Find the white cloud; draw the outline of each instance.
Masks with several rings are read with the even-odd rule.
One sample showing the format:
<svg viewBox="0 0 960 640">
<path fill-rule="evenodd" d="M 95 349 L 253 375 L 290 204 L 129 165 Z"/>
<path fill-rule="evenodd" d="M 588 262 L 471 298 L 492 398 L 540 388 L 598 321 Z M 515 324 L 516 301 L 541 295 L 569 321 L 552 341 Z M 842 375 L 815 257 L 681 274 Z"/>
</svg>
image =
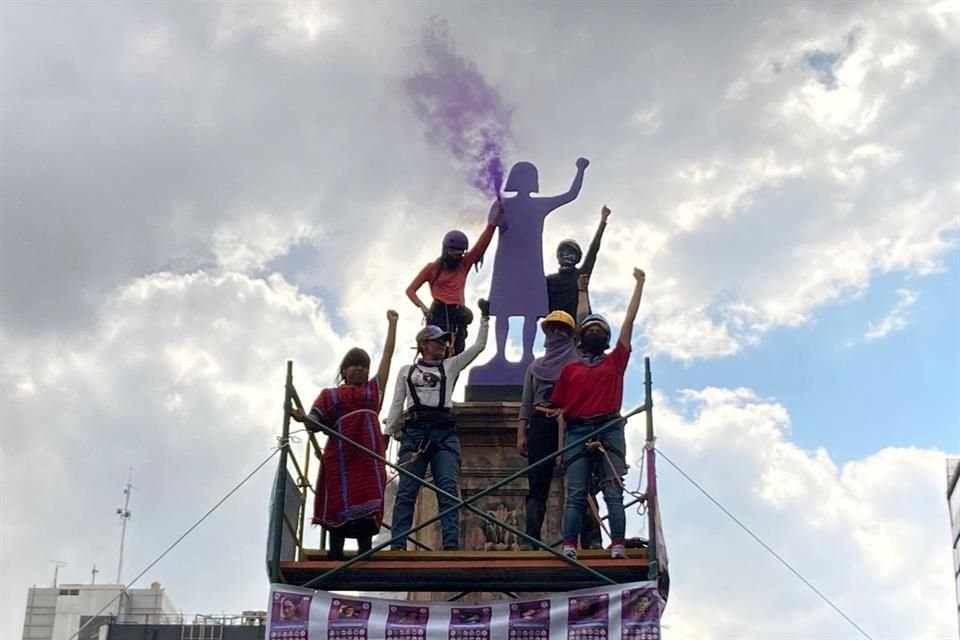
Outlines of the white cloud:
<svg viewBox="0 0 960 640">
<path fill-rule="evenodd" d="M 870 322 L 866 331 L 863 336 L 865 340 L 872 341 L 902 330 L 908 326 L 910 321 L 910 309 L 916 302 L 918 298 L 916 292 L 906 289 L 897 289 L 898 300 L 893 308 L 881 319 L 875 322 Z"/>
<path fill-rule="evenodd" d="M 660 109 L 656 104 L 652 106 L 644 107 L 639 109 L 635 112 L 630 120 L 634 127 L 644 135 L 651 135 L 659 131 L 661 126 Z"/>
<path fill-rule="evenodd" d="M 116 562 L 119 536 L 112 516 L 128 464 L 133 466 L 135 485 L 124 575 L 129 580 L 269 453 L 282 416 L 284 359 L 295 359 L 295 382 L 305 402 L 332 380 L 338 359 L 352 341 L 333 332 L 316 300 L 300 294 L 281 279 L 255 280 L 234 273 L 219 276 L 198 273 L 181 276 L 159 274 L 135 281 L 120 289 L 106 305 L 95 333 L 81 337 L 24 343 L 3 339 L 4 372 L 0 390 L 4 439 L 0 460 L 4 513 L 0 526 L 4 622 L 0 637 L 15 637 L 26 587 L 47 577 L 46 557 L 66 558 L 71 566 L 60 573 L 63 580 L 84 580 L 94 561 L 103 571 Z M 264 599 L 262 557 L 272 468 L 262 473 L 149 575 L 167 585 L 176 603 L 192 612 L 220 611 L 227 602 L 238 610 L 254 608 Z M 197 565 L 218 567 L 217 587 L 194 576 Z"/>
<path fill-rule="evenodd" d="M 307 241 L 317 241 L 322 231 L 318 226 L 310 222 L 308 217 L 301 213 L 281 215 L 271 212 L 257 212 L 223 225 L 214 230 L 211 245 L 218 266 L 227 271 L 246 273 L 262 269 L 270 260 L 285 255 L 293 245 Z"/>
<path fill-rule="evenodd" d="M 706 388 L 655 399 L 659 448 L 874 638 L 947 638 L 956 633 L 943 471 L 943 452 L 891 447 L 839 466 L 825 450 L 807 451 L 794 444 L 790 433 L 807 425 L 792 425 L 786 408 L 747 389 Z M 657 467 L 666 539 L 671 560 L 671 595 L 664 621 L 666 638 L 751 638 L 808 637 L 859 638 L 860 634 L 696 490 L 662 457 Z M 634 453 L 642 450 L 643 421 L 630 423 L 628 445 Z M 631 514 L 630 527 L 644 526 Z"/>
<path fill-rule="evenodd" d="M 131 278 L 160 269 L 187 272 L 212 266 L 249 273 L 298 247 L 315 251 L 315 265 L 293 258 L 277 269 L 298 285 L 327 291 L 346 318 L 378 293 L 377 305 L 412 310 L 398 293 L 447 227 L 461 226 L 477 234 L 485 207 L 441 151 L 427 147 L 396 82 L 419 64 L 411 49 L 429 6 L 403 11 L 382 7 L 377 21 L 362 6 L 331 3 L 252 5 L 225 3 L 186 13 L 143 9 L 112 13 L 90 40 L 65 37 L 57 21 L 10 32 L 13 44 L 22 32 L 37 37 L 20 66 L 37 74 L 5 73 L 5 141 L 21 166 L 4 165 L 6 244 L 2 251 L 7 330 L 50 329 L 90 321 L 103 292 Z M 672 304 L 650 299 L 648 326 L 653 348 L 684 360 L 728 355 L 760 340 L 769 329 L 808 322 L 821 304 L 863 291 L 875 274 L 897 270 L 921 274 L 937 270 L 957 228 L 956 149 L 949 146 L 956 93 L 944 92 L 953 43 L 939 25 L 950 13 L 935 7 L 906 6 L 870 13 L 847 6 L 791 9 L 798 27 L 787 29 L 775 20 L 760 38 L 736 36 L 752 22 L 717 14 L 738 45 L 716 50 L 698 36 L 681 45 L 697 59 L 710 59 L 713 82 L 680 82 L 703 71 L 682 56 L 668 75 L 647 64 L 665 54 L 654 46 L 659 29 L 629 17 L 582 16 L 562 52 L 535 71 L 473 28 L 495 17 L 466 8 L 444 11 L 460 48 L 516 106 L 517 142 L 510 159 L 537 159 L 545 192 L 565 189 L 573 158 L 583 152 L 594 157 L 580 200 L 549 217 L 544 246 L 550 271 L 553 243 L 566 235 L 587 239 L 594 223 L 586 213 L 607 201 L 615 211 L 593 283 L 599 295 L 626 296 L 620 275 L 641 261 L 652 277 L 680 283 L 671 290 Z M 89 58 L 74 94 L 47 82 L 45 53 Z M 804 57 L 817 50 L 837 52 L 835 92 L 812 80 Z M 489 32 L 536 46 L 547 33 L 523 27 L 520 18 Z M 71 261 L 49 260 L 27 272 L 17 269 L 38 246 Z M 580 88 L 563 101 L 551 79 L 562 72 Z M 610 76 L 651 78 L 650 83 L 602 83 L 597 64 Z M 31 10 L 7 7 L 8 24 L 30 24 Z M 517 5 L 513 12 L 534 19 L 553 15 L 543 7 Z M 77 118 L 115 130 L 108 146 Z M 116 189 L 92 190 L 96 175 L 116 174 Z M 609 54 L 587 45 L 592 32 L 608 34 Z M 145 68 L 112 70 L 111 59 L 138 61 Z M 69 162 L 64 149 L 88 149 L 84 163 Z M 91 68 L 105 69 L 95 82 L 84 74 Z M 19 132 L 39 129 L 48 135 L 24 138 Z M 906 73 L 915 78 L 909 90 L 901 87 Z M 667 25 L 680 17 L 662 8 Z M 33 210 L 48 212 L 40 226 Z M 49 110 L 41 123 L 36 103 Z M 40 285 L 51 295 L 31 296 Z M 695 336 L 683 341 L 683 325 Z"/>
<path fill-rule="evenodd" d="M 46 555 L 70 559 L 64 580 L 84 579 L 88 563 L 108 568 L 115 558 L 117 534 L 112 516 L 128 464 L 134 466 L 136 484 L 125 574 L 132 576 L 267 455 L 279 422 L 284 358 L 296 360 L 295 381 L 304 400 L 331 381 L 339 354 L 356 342 L 376 353 L 378 344 L 339 335 L 330 328 L 318 299 L 303 295 L 277 275 L 261 281 L 240 274 L 161 274 L 133 281 L 112 296 L 93 335 L 29 345 L 3 340 L 2 423 L 38 426 L 5 432 L 0 489 L 4 495 L 2 600 L 18 612 L 26 586 L 47 574 Z M 949 555 L 940 452 L 893 448 L 838 466 L 826 451 L 807 452 L 792 442 L 790 417 L 786 407 L 744 388 L 708 388 L 655 398 L 658 446 L 876 637 L 942 638 L 951 630 Z M 669 638 L 769 638 L 784 633 L 856 638 L 852 629 L 692 489 L 661 458 L 659 473 L 673 584 L 667 619 Z M 180 606 L 191 611 L 248 609 L 264 598 L 262 555 L 270 472 L 263 472 L 144 579 L 159 579 Z M 194 557 L 219 568 L 216 590 L 196 578 Z M 630 451 L 640 452 L 643 429 L 635 422 L 630 427 Z M 49 550 L 47 555 L 11 553 L 37 545 Z M 909 555 L 890 554 L 891 548 L 912 550 Z M 61 535 L 64 522 L 71 523 L 71 536 Z"/>
<path fill-rule="evenodd" d="M 60 5 L 56 12 L 25 3 L 0 3 L 0 133 L 8 162 L 0 163 L 0 278 L 2 378 L 3 607 L 22 602 L 24 586 L 47 577 L 46 555 L 71 557 L 75 579 L 85 579 L 87 559 L 109 565 L 117 537 L 111 517 L 129 463 L 140 478 L 128 565 L 142 565 L 267 453 L 278 418 L 283 360 L 294 357 L 299 390 L 306 396 L 331 382 L 338 356 L 353 343 L 377 351 L 388 307 L 402 313 L 396 361 L 404 362 L 421 319 L 402 291 L 451 227 L 478 234 L 488 209 L 444 154 L 427 146 L 398 85 L 418 65 L 411 48 L 426 17 L 441 11 L 459 47 L 515 107 L 515 144 L 507 160 L 534 159 L 547 194 L 566 190 L 578 154 L 593 159 L 579 200 L 549 216 L 544 235 L 545 266 L 551 272 L 556 241 L 575 236 L 586 247 L 602 202 L 614 210 L 591 286 L 596 308 L 619 322 L 637 265 L 649 273 L 638 334 L 649 352 L 684 360 L 726 357 L 760 343 L 770 330 L 810 323 L 825 304 L 862 295 L 880 273 L 919 276 L 940 271 L 960 228 L 957 167 L 956 2 L 934 4 L 754 4 L 748 12 L 673 3 L 570 13 L 542 3 L 512 3 L 508 15 L 468 4 L 263 3 Z M 737 508 L 788 549 L 817 547 L 816 577 L 861 618 L 880 612 L 941 625 L 923 600 L 941 575 L 925 555 L 910 592 L 875 566 L 885 530 L 927 553 L 943 544 L 919 525 L 897 518 L 867 478 L 909 475 L 907 504 L 927 507 L 927 452 L 891 450 L 840 467 L 824 452 L 802 452 L 786 437 L 787 409 L 738 389 L 688 393 L 689 421 L 665 404 L 663 448 L 732 492 Z M 681 637 L 782 633 L 770 623 L 737 627 L 755 594 L 758 616 L 792 626 L 836 623 L 805 591 L 755 589 L 729 611 L 715 589 L 745 569 L 733 562 L 754 550 L 735 545 L 720 559 L 705 532 L 723 531 L 723 520 L 681 522 L 710 508 L 676 493 L 666 504 L 676 563 L 674 635 Z M 260 557 L 268 480 L 260 480 L 212 530 L 237 532 L 225 546 L 219 535 L 203 533 L 182 552 L 232 570 L 237 591 L 221 592 L 162 565 L 157 576 L 190 608 L 249 608 L 262 600 L 262 564 L 237 566 L 236 557 Z M 814 50 L 837 54 L 834 91 L 826 91 L 803 60 Z M 467 284 L 470 303 L 489 291 L 493 248 L 486 264 Z M 747 584 L 780 584 L 781 568 L 764 566 Z M 834 546 L 808 544 L 824 531 Z M 0 631 L 20 623 L 18 606 Z"/>
</svg>

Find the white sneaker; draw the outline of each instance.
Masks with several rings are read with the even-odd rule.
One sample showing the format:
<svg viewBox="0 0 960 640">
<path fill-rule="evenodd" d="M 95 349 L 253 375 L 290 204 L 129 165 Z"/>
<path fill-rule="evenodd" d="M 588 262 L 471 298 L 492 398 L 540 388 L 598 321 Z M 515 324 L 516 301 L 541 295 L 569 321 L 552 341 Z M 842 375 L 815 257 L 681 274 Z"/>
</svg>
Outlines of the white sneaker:
<svg viewBox="0 0 960 640">
<path fill-rule="evenodd" d="M 623 545 L 611 545 L 610 552 L 611 558 L 616 559 L 621 559 L 626 557 L 625 548 Z"/>
<path fill-rule="evenodd" d="M 562 550 L 563 555 L 568 558 L 576 560 L 577 556 L 576 547 L 572 545 L 563 545 Z"/>
</svg>

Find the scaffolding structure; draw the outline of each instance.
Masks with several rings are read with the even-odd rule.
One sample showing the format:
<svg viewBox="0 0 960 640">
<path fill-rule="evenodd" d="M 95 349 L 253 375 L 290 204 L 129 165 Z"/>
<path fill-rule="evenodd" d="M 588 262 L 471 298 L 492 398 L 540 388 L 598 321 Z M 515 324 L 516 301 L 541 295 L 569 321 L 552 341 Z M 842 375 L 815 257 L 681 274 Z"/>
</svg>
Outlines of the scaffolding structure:
<svg viewBox="0 0 960 640">
<path fill-rule="evenodd" d="M 322 451 L 313 432 L 309 432 L 300 457 L 291 448 L 291 413 L 294 408 L 305 410 L 293 383 L 293 362 L 287 361 L 283 424 L 280 439 L 279 466 L 273 491 L 267 568 L 272 582 L 326 590 L 454 592 L 451 601 L 473 592 L 501 592 L 513 597 L 520 591 L 562 591 L 656 579 L 666 600 L 669 586 L 657 496 L 656 473 L 656 453 L 654 445 L 652 382 L 649 357 L 644 360 L 644 403 L 629 413 L 604 424 L 586 436 L 565 443 L 563 448 L 506 476 L 467 498 L 452 496 L 457 505 L 442 511 L 403 533 L 419 548 L 415 551 L 390 551 L 391 539 L 341 560 L 327 559 L 325 532 L 321 532 L 319 549 L 304 547 L 304 534 L 310 485 L 310 461 Z M 475 503 L 515 480 L 525 477 L 529 469 L 579 447 L 613 425 L 643 412 L 647 424 L 644 450 L 646 491 L 624 507 L 645 502 L 648 538 L 644 547 L 627 549 L 627 558 L 611 559 L 605 551 L 581 551 L 576 559 L 564 556 L 556 547 L 532 538 L 520 529 L 477 507 Z M 436 551 L 414 538 L 415 533 L 436 522 L 449 511 L 468 511 L 510 532 L 536 551 Z M 412 478 L 439 496 L 444 493 L 440 488 L 307 415 L 312 427 L 330 439 L 336 438 L 383 462 L 387 467 Z M 296 492 L 296 516 L 291 518 L 289 490 Z"/>
</svg>

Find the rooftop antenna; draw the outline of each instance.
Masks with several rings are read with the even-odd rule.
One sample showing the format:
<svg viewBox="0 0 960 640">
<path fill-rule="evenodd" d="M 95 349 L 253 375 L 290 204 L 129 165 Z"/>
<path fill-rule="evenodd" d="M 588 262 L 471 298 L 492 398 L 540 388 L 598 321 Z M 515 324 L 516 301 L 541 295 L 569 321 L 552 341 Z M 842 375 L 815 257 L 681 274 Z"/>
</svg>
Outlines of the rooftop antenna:
<svg viewBox="0 0 960 640">
<path fill-rule="evenodd" d="M 58 587 L 58 576 L 59 568 L 67 566 L 67 562 L 56 560 L 47 560 L 55 565 L 53 581 L 53 587 Z"/>
<path fill-rule="evenodd" d="M 129 470 L 128 480 L 123 491 L 125 497 L 124 506 L 116 510 L 116 514 L 120 516 L 122 527 L 116 584 L 122 584 L 121 579 L 123 560 L 125 538 L 127 522 L 131 518 L 131 513 L 129 510 L 129 506 L 131 491 L 133 487 L 132 480 L 132 466 Z"/>
<path fill-rule="evenodd" d="M 96 564 L 94 562 L 94 564 L 91 571 L 92 578 L 91 579 L 91 585 L 95 584 L 96 579 L 96 575 L 101 572 L 96 568 Z"/>
</svg>

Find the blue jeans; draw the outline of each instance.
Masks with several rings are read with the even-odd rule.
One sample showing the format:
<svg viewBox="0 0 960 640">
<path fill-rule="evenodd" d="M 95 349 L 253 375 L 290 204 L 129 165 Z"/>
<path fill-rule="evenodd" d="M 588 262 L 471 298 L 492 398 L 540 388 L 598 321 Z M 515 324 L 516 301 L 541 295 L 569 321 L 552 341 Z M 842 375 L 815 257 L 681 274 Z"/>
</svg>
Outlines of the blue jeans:
<svg viewBox="0 0 960 640">
<path fill-rule="evenodd" d="M 626 520 L 623 502 L 623 491 L 619 481 L 626 473 L 624 424 L 621 422 L 610 427 L 597 436 L 609 456 L 609 463 L 602 452 L 587 452 L 585 444 L 564 453 L 566 492 L 563 523 L 563 535 L 565 543 L 575 544 L 581 528 L 587 496 L 590 488 L 591 471 L 595 470 L 598 474 L 607 511 L 611 538 L 614 543 L 622 544 L 625 537 Z M 615 417 L 611 415 L 598 418 L 582 419 L 571 419 L 567 425 L 565 442 L 569 443 L 587 435 Z"/>
<path fill-rule="evenodd" d="M 423 478 L 429 463 L 434 485 L 450 494 L 459 497 L 458 479 L 460 468 L 460 442 L 452 422 L 447 425 L 432 425 L 410 422 L 403 429 L 398 464 L 418 478 Z M 413 478 L 401 473 L 395 501 L 391 531 L 394 535 L 401 533 L 406 534 L 412 526 L 414 507 L 422 485 Z M 459 549 L 460 513 L 458 509 L 441 517 L 442 549 Z M 458 500 L 438 494 L 438 507 L 441 512 L 458 504 Z M 391 543 L 391 549 L 398 550 L 406 549 L 406 535 Z"/>
</svg>

